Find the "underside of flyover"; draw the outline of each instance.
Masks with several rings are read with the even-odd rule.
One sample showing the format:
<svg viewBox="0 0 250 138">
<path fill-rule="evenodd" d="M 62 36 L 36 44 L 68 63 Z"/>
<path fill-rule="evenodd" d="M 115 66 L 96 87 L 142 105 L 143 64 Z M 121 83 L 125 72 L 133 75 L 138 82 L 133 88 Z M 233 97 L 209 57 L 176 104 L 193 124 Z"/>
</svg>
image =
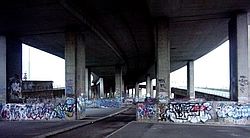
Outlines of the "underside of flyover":
<svg viewBox="0 0 250 138">
<path fill-rule="evenodd" d="M 76 25 L 81 27 L 81 31 L 85 34 L 86 52 L 86 67 L 98 76 L 104 78 L 105 82 L 105 86 L 114 85 L 115 75 L 115 66 L 122 65 L 123 75 L 126 85 L 133 85 L 137 81 L 145 81 L 145 74 L 150 74 L 150 78 L 155 78 L 155 71 L 157 36 L 157 29 L 156 25 L 158 20 L 168 20 L 169 24 L 170 50 L 170 61 L 171 71 L 174 71 L 186 65 L 188 61 L 197 59 L 211 51 L 228 39 L 228 22 L 235 13 L 241 11 L 249 11 L 250 7 L 250 0 L 205 0 L 201 1 L 179 0 L 135 0 L 76 0 L 25 0 L 21 1 L 9 0 L 0 4 L 0 31 L 1 35 L 13 36 L 22 40 L 22 42 L 31 46 L 53 54 L 62 58 L 65 56 L 65 28 L 68 26 Z"/>
</svg>

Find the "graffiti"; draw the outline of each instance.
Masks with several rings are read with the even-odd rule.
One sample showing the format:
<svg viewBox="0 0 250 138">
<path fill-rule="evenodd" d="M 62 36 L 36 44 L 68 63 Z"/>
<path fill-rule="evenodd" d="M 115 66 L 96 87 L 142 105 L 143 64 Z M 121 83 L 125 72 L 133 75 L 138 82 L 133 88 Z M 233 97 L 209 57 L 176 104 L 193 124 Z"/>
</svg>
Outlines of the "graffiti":
<svg viewBox="0 0 250 138">
<path fill-rule="evenodd" d="M 74 104 L 67 102 L 66 102 L 63 104 L 60 103 L 55 105 L 49 102 L 47 103 L 43 103 L 23 104 L 6 104 L 1 107 L 1 113 L 0 115 L 2 119 L 9 120 L 40 120 L 59 119 L 65 119 L 68 117 L 73 117 L 75 110 L 74 111 L 75 104 Z"/>
<path fill-rule="evenodd" d="M 66 80 L 66 95 L 69 94 L 73 94 L 74 92 L 73 88 L 74 82 L 73 84 L 73 79 L 70 79 Z"/>
<path fill-rule="evenodd" d="M 166 92 L 167 90 L 167 88 L 165 79 L 159 79 L 158 83 L 159 87 L 159 91 L 162 92 Z"/>
<path fill-rule="evenodd" d="M 164 115 L 160 115 L 169 119 L 170 121 L 182 123 L 188 122 L 195 123 L 199 122 L 203 122 L 203 123 L 212 118 L 211 114 L 208 112 L 212 109 L 212 105 L 211 104 L 206 102 L 207 103 L 169 103 L 165 108 Z"/>
<path fill-rule="evenodd" d="M 21 90 L 22 86 L 22 82 L 18 75 L 16 73 L 15 76 L 10 78 L 9 79 L 9 88 L 8 86 L 9 92 L 9 96 L 10 100 L 14 99 L 18 99 L 17 100 L 22 97 L 21 92 L 22 88 Z"/>
<path fill-rule="evenodd" d="M 121 104 L 120 106 L 120 103 L 115 100 L 89 100 L 85 102 L 87 108 L 95 108 L 93 107 L 98 108 L 106 107 L 115 108 L 120 108 Z"/>
<path fill-rule="evenodd" d="M 157 119 L 156 104 L 150 104 L 138 103 L 137 106 L 137 120 L 149 120 L 149 121 Z"/>
<path fill-rule="evenodd" d="M 157 99 L 155 98 L 146 97 L 144 101 L 145 102 L 151 104 L 156 104 L 157 103 Z"/>
<path fill-rule="evenodd" d="M 222 118 L 230 118 L 239 119 L 246 118 L 250 117 L 250 105 L 237 105 L 232 104 L 232 105 L 221 104 L 217 107 L 216 112 L 217 117 Z"/>
<path fill-rule="evenodd" d="M 239 83 L 240 87 L 239 88 L 242 93 L 245 93 L 243 92 L 247 91 L 247 86 L 248 88 L 247 84 L 248 86 L 248 80 L 246 76 L 240 76 L 239 79 Z"/>
<path fill-rule="evenodd" d="M 77 108 L 80 113 L 80 115 L 84 115 L 83 114 L 85 111 L 85 101 L 83 97 L 81 96 L 80 95 L 77 99 Z"/>
</svg>

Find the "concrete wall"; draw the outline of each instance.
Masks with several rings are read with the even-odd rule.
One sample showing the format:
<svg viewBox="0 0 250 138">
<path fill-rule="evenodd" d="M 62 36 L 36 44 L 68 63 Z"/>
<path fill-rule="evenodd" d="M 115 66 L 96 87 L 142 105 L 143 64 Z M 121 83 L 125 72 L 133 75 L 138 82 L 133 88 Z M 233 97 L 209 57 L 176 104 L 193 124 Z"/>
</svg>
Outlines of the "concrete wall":
<svg viewBox="0 0 250 138">
<path fill-rule="evenodd" d="M 238 104 L 237 102 L 223 101 L 207 101 L 200 99 L 194 99 L 192 100 L 172 100 L 167 103 L 137 103 L 137 121 L 167 122 L 184 123 L 209 123 L 232 124 L 250 124 L 249 116 L 250 118 L 250 104 L 247 103 L 243 104 Z"/>
</svg>

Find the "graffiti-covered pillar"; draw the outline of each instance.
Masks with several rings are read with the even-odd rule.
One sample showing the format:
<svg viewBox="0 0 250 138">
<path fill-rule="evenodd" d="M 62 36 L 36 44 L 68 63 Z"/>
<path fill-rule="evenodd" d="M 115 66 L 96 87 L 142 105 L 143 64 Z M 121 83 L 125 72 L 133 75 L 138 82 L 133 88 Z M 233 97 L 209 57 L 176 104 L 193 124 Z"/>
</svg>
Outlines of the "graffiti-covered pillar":
<svg viewBox="0 0 250 138">
<path fill-rule="evenodd" d="M 248 90 L 249 80 L 248 71 L 249 55 L 248 32 L 248 13 L 238 13 L 230 20 L 229 25 L 229 35 L 230 55 L 230 96 L 231 100 L 238 100 L 238 102 L 248 102 L 249 100 L 249 88 Z"/>
<path fill-rule="evenodd" d="M 194 61 L 188 61 L 187 66 L 187 97 L 192 99 L 195 98 L 194 83 Z"/>
<path fill-rule="evenodd" d="M 166 20 L 159 20 L 156 28 L 157 42 L 156 50 L 157 54 L 156 53 L 157 65 L 157 75 L 156 82 L 157 86 L 156 97 L 160 99 L 161 100 L 165 100 L 170 98 L 170 93 L 171 95 L 170 88 L 170 43 L 169 34 L 168 21 Z"/>
<path fill-rule="evenodd" d="M 1 72 L 1 74 L 6 74 L 6 77 L 2 78 L 1 76 L 1 79 L 5 79 L 5 81 L 6 85 L 2 85 L 4 84 L 3 82 L 0 86 L 1 87 L 0 90 L 2 91 L 7 90 L 6 101 L 6 102 L 11 103 L 18 103 L 23 102 L 22 93 L 21 94 L 22 80 L 22 41 L 16 38 L 8 36 L 6 37 L 2 36 L 1 39 L 1 56 L 4 58 L 1 58 L 1 62 L 4 63 L 0 65 L 2 69 L 3 68 L 6 68 L 2 70 L 6 72 Z M 0 93 L 4 93 L 2 92 L 0 92 Z"/>
<path fill-rule="evenodd" d="M 116 66 L 115 73 L 115 97 L 119 103 L 120 101 L 121 103 L 122 95 L 121 91 L 122 89 L 122 71 L 121 66 Z"/>
<path fill-rule="evenodd" d="M 73 26 L 71 26 L 66 29 L 65 38 L 66 43 L 65 48 L 65 72 L 66 72 L 65 76 L 66 82 L 66 86 L 65 93 L 66 99 L 70 98 L 71 99 L 75 99 L 75 119 L 79 119 L 83 118 L 85 114 L 84 113 L 85 109 L 83 97 L 85 93 L 85 64 L 85 41 L 83 33 L 79 27 Z"/>
</svg>

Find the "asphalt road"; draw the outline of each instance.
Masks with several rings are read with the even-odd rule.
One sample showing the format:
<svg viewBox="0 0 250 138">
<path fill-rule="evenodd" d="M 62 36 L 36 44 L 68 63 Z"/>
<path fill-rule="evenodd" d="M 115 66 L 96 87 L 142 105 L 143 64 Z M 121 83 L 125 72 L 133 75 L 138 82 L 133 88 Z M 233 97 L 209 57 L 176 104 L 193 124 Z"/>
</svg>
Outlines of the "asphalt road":
<svg viewBox="0 0 250 138">
<path fill-rule="evenodd" d="M 51 137 L 56 138 L 70 137 L 79 138 L 85 137 L 92 138 L 100 138 L 105 137 L 115 131 L 132 121 L 134 121 L 136 118 L 135 112 L 135 108 L 130 108 L 130 109 L 124 112 L 109 118 L 85 126 L 69 131 L 53 136 Z"/>
<path fill-rule="evenodd" d="M 199 124 L 185 124 L 163 123 L 153 123 L 135 122 L 131 122 L 126 126 L 122 129 L 109 136 L 108 138 L 151 138 L 155 137 L 160 138 L 250 138 L 250 126 L 233 126 L 217 125 L 203 124 L 205 125 Z"/>
</svg>

